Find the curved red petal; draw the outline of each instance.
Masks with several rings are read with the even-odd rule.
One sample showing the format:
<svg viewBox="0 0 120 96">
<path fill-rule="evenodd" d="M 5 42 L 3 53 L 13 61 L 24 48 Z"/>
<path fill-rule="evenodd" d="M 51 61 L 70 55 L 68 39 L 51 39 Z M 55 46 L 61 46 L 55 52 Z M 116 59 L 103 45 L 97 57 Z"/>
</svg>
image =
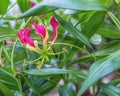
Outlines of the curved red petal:
<svg viewBox="0 0 120 96">
<path fill-rule="evenodd" d="M 26 43 L 23 36 L 23 30 L 19 30 L 17 34 L 19 38 L 19 41 L 23 44 L 25 44 Z"/>
<path fill-rule="evenodd" d="M 30 36 L 31 31 L 29 27 L 26 27 L 24 30 L 24 34 L 23 34 L 25 42 L 26 40 L 26 44 L 27 44 L 31 46 L 35 47 L 34 40 L 31 39 Z"/>
<path fill-rule="evenodd" d="M 53 16 L 50 20 L 50 23 L 53 29 L 53 34 L 51 38 L 51 42 L 54 42 L 57 37 L 57 30 L 59 26 L 59 24 L 55 19 Z"/>
<path fill-rule="evenodd" d="M 33 26 L 34 25 L 36 33 L 40 35 L 42 39 L 46 38 L 47 32 L 45 25 L 41 24 L 41 25 L 36 24 L 36 22 L 32 22 Z"/>
</svg>

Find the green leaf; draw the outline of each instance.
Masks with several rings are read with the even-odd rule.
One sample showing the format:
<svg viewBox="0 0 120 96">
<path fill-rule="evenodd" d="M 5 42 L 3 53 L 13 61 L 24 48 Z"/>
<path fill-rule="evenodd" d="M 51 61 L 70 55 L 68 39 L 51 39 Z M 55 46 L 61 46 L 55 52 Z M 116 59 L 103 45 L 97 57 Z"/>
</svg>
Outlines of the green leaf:
<svg viewBox="0 0 120 96">
<path fill-rule="evenodd" d="M 40 93 L 38 89 L 33 83 L 32 81 L 31 83 L 31 80 L 23 75 L 22 73 L 21 75 L 24 79 L 27 85 L 38 95 L 40 95 Z M 34 80 L 33 77 L 32 80 Z M 34 83 L 35 83 L 35 82 L 34 81 Z"/>
<path fill-rule="evenodd" d="M 30 7 L 30 0 L 17 0 L 17 2 L 22 12 L 23 12 L 27 11 Z"/>
<path fill-rule="evenodd" d="M 6 13 L 9 3 L 10 3 L 9 0 L 0 0 L 0 15 L 4 14 L 5 13 Z"/>
<path fill-rule="evenodd" d="M 34 96 L 34 94 L 38 94 L 36 95 L 39 96 L 46 94 L 52 90 L 53 90 L 53 89 L 58 83 L 61 78 L 62 77 L 56 76 L 52 76 L 41 78 L 37 77 L 32 75 L 33 76 L 30 76 L 29 80 L 27 77 L 26 80 L 27 80 L 26 83 L 29 87 L 33 89 L 34 91 L 32 94 L 32 96 Z"/>
<path fill-rule="evenodd" d="M 4 84 L 0 83 L 0 95 L 3 96 L 14 96 L 10 91 Z"/>
<path fill-rule="evenodd" d="M 11 70 L 6 68 L 0 67 L 0 82 L 6 85 L 6 87 L 12 90 L 19 90 L 18 83 L 16 79 L 13 75 L 12 73 L 13 73 Z"/>
<path fill-rule="evenodd" d="M 88 74 L 85 81 L 84 81 L 83 85 L 79 91 L 77 95 L 77 96 L 81 96 L 81 95 L 86 89 L 87 91 L 87 87 L 88 88 L 95 83 L 101 78 L 106 75 L 120 68 L 120 58 L 119 60 L 120 54 L 120 50 L 118 51 L 113 54 L 109 56 L 104 58 L 97 61 L 93 64 L 92 65 L 89 70 Z"/>
<path fill-rule="evenodd" d="M 69 83 L 65 86 L 61 86 L 59 89 L 59 92 L 60 96 L 76 96 L 75 90 L 76 90 L 75 86 L 71 83 Z"/>
<path fill-rule="evenodd" d="M 24 73 L 32 75 L 41 76 L 54 75 L 62 74 L 66 74 L 70 72 L 69 71 L 64 69 L 52 68 L 45 68 L 43 69 L 37 69 L 25 70 Z"/>
<path fill-rule="evenodd" d="M 104 19 L 104 17 L 105 13 L 103 12 L 97 12 L 92 15 L 94 16 L 91 16 L 91 17 L 87 22 L 83 28 L 82 31 L 88 38 L 91 38 L 97 31 Z M 98 18 L 99 15 L 99 20 Z"/>
<path fill-rule="evenodd" d="M 96 32 L 99 34 L 105 37 L 111 38 L 118 39 L 120 38 L 120 30 L 113 25 L 109 24 L 104 24 L 100 27 L 102 28 L 98 28 L 100 29 Z"/>
<path fill-rule="evenodd" d="M 9 38 L 10 39 L 15 39 L 17 36 L 16 31 L 13 29 L 6 27 L 0 27 L 0 41 L 3 41 Z"/>
<path fill-rule="evenodd" d="M 118 18 L 116 17 L 115 16 L 112 12 L 108 11 L 107 13 L 111 19 L 112 19 L 115 24 L 119 29 L 120 31 L 120 22 Z"/>
<path fill-rule="evenodd" d="M 93 53 L 92 55 L 92 53 L 88 55 L 82 56 L 71 62 L 73 63 L 70 64 L 74 64 L 82 62 L 91 60 L 95 60 L 94 56 L 98 57 L 97 58 L 101 57 L 99 58 L 106 56 L 107 56 L 115 52 L 120 49 L 120 45 L 118 40 L 117 42 L 113 42 L 109 44 L 108 42 L 106 46 L 105 44 L 102 48 L 103 49 L 98 50 L 98 51 Z"/>
<path fill-rule="evenodd" d="M 101 84 L 100 87 L 100 89 L 101 87 L 104 92 L 105 93 L 109 96 L 120 96 L 120 88 L 114 86 L 109 84 Z"/>
<path fill-rule="evenodd" d="M 88 10 L 86 11 L 90 10 L 94 10 L 105 11 L 107 10 L 107 8 L 103 3 L 98 0 L 73 0 L 75 1 L 71 0 L 61 0 L 63 1 L 59 0 L 48 0 L 50 1 L 46 0 L 48 1 L 44 1 L 38 4 L 23 14 L 22 15 L 20 18 L 22 18 L 26 17 L 39 15 L 41 14 L 50 12 L 56 10 L 58 8 L 62 8 L 74 10 L 85 10 L 83 11 Z"/>
<path fill-rule="evenodd" d="M 55 15 L 60 24 L 68 31 L 76 38 L 86 45 L 92 49 L 92 47 L 88 39 L 83 33 L 79 31 L 66 21 L 56 14 L 57 15 Z"/>
</svg>

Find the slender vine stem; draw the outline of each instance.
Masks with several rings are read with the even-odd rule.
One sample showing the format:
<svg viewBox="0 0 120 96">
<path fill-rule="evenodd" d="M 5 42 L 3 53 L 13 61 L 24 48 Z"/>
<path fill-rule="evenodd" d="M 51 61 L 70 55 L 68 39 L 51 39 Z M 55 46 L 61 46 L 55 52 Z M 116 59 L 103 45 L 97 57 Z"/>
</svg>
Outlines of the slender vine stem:
<svg viewBox="0 0 120 96">
<path fill-rule="evenodd" d="M 64 45 L 73 47 L 78 49 L 87 54 L 91 54 L 89 52 L 79 47 L 72 44 L 64 43 L 55 43 L 52 45 Z"/>
<path fill-rule="evenodd" d="M 58 55 L 66 52 L 64 51 L 56 53 L 46 53 L 49 55 Z"/>
<path fill-rule="evenodd" d="M 43 57 L 41 56 L 36 59 L 32 61 L 26 61 L 29 63 L 33 63 L 41 59 Z"/>
<path fill-rule="evenodd" d="M 0 49 L 0 63 L 2 66 L 2 46 Z"/>
<path fill-rule="evenodd" d="M 23 96 L 22 89 L 21 80 L 19 76 L 17 80 L 18 84 L 19 90 L 21 94 L 21 96 Z"/>
<path fill-rule="evenodd" d="M 11 62 L 10 56 L 9 55 L 4 46 L 2 46 L 2 48 L 7 57 L 9 62 Z"/>
<path fill-rule="evenodd" d="M 24 29 L 31 20 L 33 17 L 29 17 L 29 18 L 23 25 L 22 23 L 21 29 Z"/>
<path fill-rule="evenodd" d="M 42 58 L 42 60 L 38 66 L 37 66 L 39 70 L 41 68 L 44 62 L 45 56 Z"/>
<path fill-rule="evenodd" d="M 12 52 L 11 55 L 11 68 L 13 71 L 15 76 L 14 64 L 14 54 L 15 48 L 17 44 L 18 38 L 17 38 L 13 46 Z"/>
</svg>

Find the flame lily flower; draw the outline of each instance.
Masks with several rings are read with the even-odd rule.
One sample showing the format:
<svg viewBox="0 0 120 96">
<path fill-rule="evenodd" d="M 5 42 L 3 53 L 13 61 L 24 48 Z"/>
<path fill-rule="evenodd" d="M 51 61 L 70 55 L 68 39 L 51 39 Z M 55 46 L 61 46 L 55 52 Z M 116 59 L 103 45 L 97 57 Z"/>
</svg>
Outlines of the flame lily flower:
<svg viewBox="0 0 120 96">
<path fill-rule="evenodd" d="M 46 26 L 42 24 L 38 25 L 38 24 L 35 23 L 37 22 L 32 22 L 32 23 L 34 26 L 36 33 L 37 34 L 41 37 L 43 45 L 43 50 L 41 50 L 38 46 L 38 45 L 37 41 L 30 38 L 30 35 L 31 31 L 29 27 L 24 28 L 26 29 L 20 30 L 18 31 L 18 35 L 20 43 L 21 43 L 25 46 L 31 50 L 41 53 L 43 53 L 43 51 L 47 51 L 48 43 L 49 40 L 50 44 L 53 44 L 56 39 L 57 35 L 57 30 L 59 26 L 59 24 L 55 19 L 53 16 L 50 20 L 50 25 L 51 25 L 53 30 L 53 34 L 50 40 L 49 39 L 48 41 L 49 37 Z"/>
<path fill-rule="evenodd" d="M 47 27 L 46 29 L 45 25 L 41 24 L 39 25 L 35 23 L 37 22 L 32 22 L 32 23 L 34 26 L 36 33 L 36 34 L 40 35 L 41 38 L 43 43 L 43 48 L 46 49 L 48 41 L 49 35 L 48 37 Z M 57 35 L 57 30 L 59 26 L 59 24 L 55 19 L 53 16 L 50 20 L 50 25 L 51 25 L 53 30 L 53 34 L 50 40 L 50 43 L 53 44 L 56 39 Z"/>
<path fill-rule="evenodd" d="M 34 40 L 30 38 L 30 35 L 31 31 L 29 27 L 24 28 L 26 29 L 20 30 L 18 32 L 19 42 L 20 40 L 21 44 L 25 45 L 28 49 L 33 50 L 37 52 L 38 52 L 42 51 L 38 48 L 38 45 L 37 41 Z"/>
</svg>

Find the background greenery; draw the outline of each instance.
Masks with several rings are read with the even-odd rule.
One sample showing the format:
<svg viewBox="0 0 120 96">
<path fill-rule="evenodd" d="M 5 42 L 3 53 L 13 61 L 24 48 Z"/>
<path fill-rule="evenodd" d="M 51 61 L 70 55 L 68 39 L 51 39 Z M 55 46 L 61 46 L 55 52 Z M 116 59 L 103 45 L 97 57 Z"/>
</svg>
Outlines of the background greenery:
<svg viewBox="0 0 120 96">
<path fill-rule="evenodd" d="M 59 93 L 59 96 L 120 96 L 120 74 L 118 69 L 120 68 L 120 0 L 42 0 L 16 0 L 15 3 L 11 3 L 10 0 L 0 0 L 0 65 L 1 63 L 0 72 L 0 96 L 43 96 L 55 89 L 57 89 Z M 33 28 L 30 23 L 30 20 L 33 19 L 38 23 L 42 23 L 46 25 L 50 36 L 52 32 L 49 21 L 53 15 L 59 23 L 60 27 L 58 31 L 58 35 L 57 39 L 52 46 L 53 53 L 62 53 L 60 54 L 48 55 L 49 60 L 45 60 L 41 69 L 37 69 L 36 65 L 42 62 L 41 59 L 34 61 L 38 58 L 42 55 L 28 49 L 24 46 L 19 43 L 17 35 L 18 30 L 27 26 Z M 34 39 L 39 41 L 39 47 L 41 47 L 41 39 L 33 33 L 34 29 L 31 36 Z M 113 74 L 111 78 L 107 78 L 107 83 L 102 80 L 109 74 Z M 30 2 L 34 2 L 36 4 L 33 8 L 30 7 Z M 7 40 L 14 43 L 15 44 L 7 44 L 6 42 Z M 45 14 L 45 18 L 40 18 L 41 14 Z M 63 79 L 63 83 L 62 85 L 58 82 Z M 14 9 L 16 6 L 20 8 Z M 12 10 L 18 10 L 16 11 L 10 11 Z"/>
</svg>

